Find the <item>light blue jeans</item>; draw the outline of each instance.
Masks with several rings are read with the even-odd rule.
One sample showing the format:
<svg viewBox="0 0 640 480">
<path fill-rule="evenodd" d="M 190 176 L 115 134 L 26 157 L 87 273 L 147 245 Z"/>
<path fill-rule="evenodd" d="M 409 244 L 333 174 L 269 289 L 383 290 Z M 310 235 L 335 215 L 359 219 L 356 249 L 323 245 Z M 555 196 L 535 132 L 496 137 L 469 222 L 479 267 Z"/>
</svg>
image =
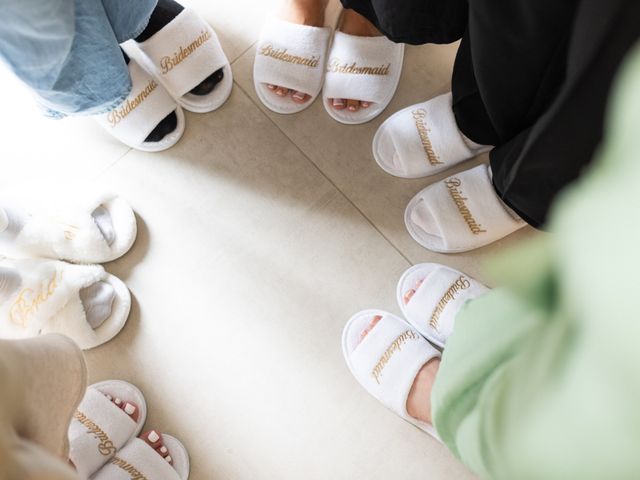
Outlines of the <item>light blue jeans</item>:
<svg viewBox="0 0 640 480">
<path fill-rule="evenodd" d="M 131 90 L 131 80 L 119 44 L 137 36 L 144 30 L 158 0 L 3 0 L 2 5 L 2 18 L 0 22 L 0 56 L 23 82 L 33 89 L 42 105 L 50 116 L 59 117 L 76 114 L 97 114 L 110 110 L 123 101 Z"/>
</svg>

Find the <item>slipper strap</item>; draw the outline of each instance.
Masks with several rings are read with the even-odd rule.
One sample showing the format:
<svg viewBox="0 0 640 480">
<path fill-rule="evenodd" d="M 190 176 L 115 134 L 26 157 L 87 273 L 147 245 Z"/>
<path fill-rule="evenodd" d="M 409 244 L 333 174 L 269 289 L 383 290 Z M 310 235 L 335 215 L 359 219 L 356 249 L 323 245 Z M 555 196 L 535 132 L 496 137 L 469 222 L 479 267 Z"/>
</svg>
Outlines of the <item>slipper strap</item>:
<svg viewBox="0 0 640 480">
<path fill-rule="evenodd" d="M 134 434 L 137 424 L 123 410 L 118 407 L 103 394 L 94 388 L 88 388 L 84 397 L 77 409 L 70 424 L 68 433 L 70 449 L 69 457 L 82 477 L 86 478 L 94 473 L 116 454 L 117 450 L 124 446 Z"/>
<path fill-rule="evenodd" d="M 177 108 L 176 102 L 160 84 L 132 58 L 128 64 L 132 85 L 131 92 L 125 100 L 117 107 L 109 112 L 95 117 L 98 122 L 117 139 L 130 146 L 137 146 L 143 144 L 148 136 L 158 125 L 161 121 Z"/>
<path fill-rule="evenodd" d="M 411 419 L 406 410 L 406 404 L 408 396 L 417 374 L 424 365 L 431 359 L 439 356 L 439 352 L 432 346 L 413 328 L 406 322 L 391 314 L 386 314 L 367 335 L 351 354 L 350 359 L 355 376 L 367 391 L 389 408 L 394 411 L 402 417 L 415 423 L 416 419 Z"/>
<path fill-rule="evenodd" d="M 216 33 L 207 22 L 200 17 L 193 9 L 185 8 L 169 23 L 147 40 L 138 44 L 139 49 L 145 54 L 154 72 L 160 79 L 169 92 L 176 98 L 183 96 L 215 72 L 229 64 L 228 60 L 222 49 Z"/>
<path fill-rule="evenodd" d="M 51 328 L 54 324 L 56 316 L 64 310 L 70 314 L 64 316 L 64 321 L 75 325 L 66 325 L 68 329 L 78 328 L 91 330 L 79 297 L 79 290 L 100 280 L 104 275 L 104 268 L 96 265 L 75 265 L 62 262 L 37 259 L 28 259 L 16 260 L 4 259 L 0 264 L 4 267 L 17 270 L 22 280 L 20 288 L 11 294 L 10 298 L 4 301 L 0 307 L 0 335 L 4 338 L 25 338 L 34 336 Z"/>
<path fill-rule="evenodd" d="M 139 438 L 135 438 L 124 447 L 101 469 L 92 478 L 92 480 L 182 480 L 174 468 L 157 452 L 150 446 Z"/>
<path fill-rule="evenodd" d="M 464 303 L 489 291 L 489 289 L 472 278 L 453 269 L 443 266 L 439 266 L 427 275 L 408 303 L 404 305 L 405 315 L 411 324 L 427 337 L 434 337 L 443 345 L 453 330 L 456 315 Z"/>
<path fill-rule="evenodd" d="M 270 17 L 264 24 L 257 46 L 254 68 L 254 77 L 256 82 L 281 86 L 313 96 L 317 95 L 322 87 L 327 52 L 331 31 L 329 27 L 316 27 L 295 24 Z"/>
<path fill-rule="evenodd" d="M 374 37 L 362 37 L 336 32 L 327 62 L 325 83 L 323 97 L 359 100 L 380 103 L 387 101 L 391 91 L 395 90 L 398 72 L 402 68 L 403 50 L 403 45 L 393 43 L 384 36 Z"/>
</svg>

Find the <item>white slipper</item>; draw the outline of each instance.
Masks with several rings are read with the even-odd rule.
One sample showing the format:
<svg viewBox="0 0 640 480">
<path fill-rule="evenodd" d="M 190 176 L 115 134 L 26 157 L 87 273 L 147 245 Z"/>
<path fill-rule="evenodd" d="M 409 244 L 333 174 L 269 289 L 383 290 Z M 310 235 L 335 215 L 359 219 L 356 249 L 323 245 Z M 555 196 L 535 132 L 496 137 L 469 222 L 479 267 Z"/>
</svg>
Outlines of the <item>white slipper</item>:
<svg viewBox="0 0 640 480">
<path fill-rule="evenodd" d="M 489 291 L 489 289 L 469 276 L 449 267 L 434 263 L 424 263 L 415 265 L 404 272 L 398 283 L 397 290 L 397 300 L 403 314 L 410 324 L 432 343 L 443 348 L 454 327 L 455 317 L 464 303 Z M 406 293 L 412 290 L 416 291 L 406 304 L 404 300 Z M 420 281 L 420 286 L 416 288 Z"/>
<path fill-rule="evenodd" d="M 163 443 L 167 448 L 173 464 L 169 464 L 160 454 L 144 441 L 138 438 L 133 439 L 123 448 L 103 467 L 93 476 L 91 480 L 130 480 L 134 479 L 147 480 L 185 480 L 189 479 L 190 464 L 188 454 L 183 444 L 172 436 L 162 433 Z"/>
<path fill-rule="evenodd" d="M 410 324 L 390 313 L 379 310 L 365 310 L 354 315 L 348 322 L 343 330 L 342 341 L 343 354 L 350 371 L 367 392 L 401 417 L 437 439 L 435 428 L 431 425 L 411 417 L 406 410 L 407 399 L 416 376 L 421 369 L 429 360 L 440 357 L 440 353 L 431 345 Z M 361 335 L 376 314 L 383 317 L 360 343 Z"/>
<path fill-rule="evenodd" d="M 31 259 L 14 260 L 5 258 L 0 260 L 0 267 L 17 271 L 21 278 L 21 285 L 0 304 L 0 337 L 10 339 L 27 338 L 48 333 L 58 333 L 66 335 L 76 342 L 81 349 L 93 348 L 110 340 L 123 328 L 129 315 L 131 300 L 129 291 L 123 282 L 97 265 L 76 265 L 53 260 Z M 115 293 L 110 316 L 95 329 L 89 325 L 79 291 L 100 281 L 106 282 L 112 286 Z"/>
<path fill-rule="evenodd" d="M 407 206 L 405 213 L 405 224 L 412 237 L 425 248 L 435 252 L 452 253 L 468 251 L 487 245 L 504 237 L 525 226 L 524 222 L 510 209 L 499 198 L 492 184 L 488 166 L 483 164 L 428 186 L 414 197 Z"/>
<path fill-rule="evenodd" d="M 16 237 L 3 243 L 1 247 L 3 254 L 13 257 L 27 256 L 52 258 L 79 263 L 103 263 L 111 261 L 124 255 L 133 245 L 137 232 L 135 214 L 127 202 L 118 196 L 107 194 L 98 194 L 88 192 L 68 199 L 60 200 L 56 197 L 52 201 L 40 204 L 37 211 L 29 212 L 30 216 Z M 99 207 L 110 216 L 114 238 L 110 245 L 91 214 Z"/>
<path fill-rule="evenodd" d="M 363 37 L 351 35 L 336 31 L 328 58 L 327 69 L 323 91 L 323 102 L 326 110 L 333 119 L 345 124 L 359 124 L 367 122 L 378 116 L 387 106 L 395 94 L 402 70 L 404 51 L 404 45 L 393 43 L 384 36 L 374 37 Z M 369 102 L 370 106 L 353 112 L 346 109 L 336 110 L 329 99 L 335 98 L 359 100 Z"/>
<path fill-rule="evenodd" d="M 136 387 L 126 382 L 117 380 L 108 380 L 89 386 L 83 399 L 76 411 L 71 422 L 68 432 L 70 450 L 69 458 L 73 463 L 82 478 L 88 478 L 115 456 L 116 452 L 132 439 L 139 435 L 146 420 L 147 412 L 147 406 L 143 395 Z M 118 399 L 125 404 L 129 402 L 135 405 L 138 411 L 138 420 L 134 421 L 131 417 L 109 399 L 106 394 L 111 396 L 114 400 Z"/>
<path fill-rule="evenodd" d="M 276 113 L 285 114 L 297 113 L 309 107 L 321 91 L 324 79 L 327 52 L 332 29 L 328 27 L 318 27 L 295 24 L 270 16 L 265 22 L 258 42 L 254 64 L 254 84 L 257 95 L 265 106 Z M 267 87 L 268 84 L 285 87 L 291 90 L 303 92 L 312 97 L 303 103 L 296 103 L 290 95 L 280 97 Z"/>
<path fill-rule="evenodd" d="M 457 126 L 452 107 L 452 97 L 450 92 L 434 98 L 426 102 L 414 105 L 401 110 L 390 117 L 380 126 L 374 137 L 372 146 L 374 158 L 381 168 L 391 175 L 404 178 L 418 178 L 436 174 L 493 148 L 476 144 L 462 135 Z"/>
<path fill-rule="evenodd" d="M 208 23 L 193 10 L 186 7 L 170 22 L 146 41 L 134 44 L 141 53 L 139 58 L 145 68 L 154 75 L 157 79 L 184 109 L 198 113 L 205 113 L 215 110 L 225 103 L 232 91 L 233 81 L 231 67 L 215 32 Z M 223 78 L 209 94 L 201 96 L 188 93 L 194 88 L 219 69 L 223 70 Z"/>
<path fill-rule="evenodd" d="M 98 115 L 93 117 L 104 129 L 121 142 L 137 150 L 152 152 L 165 150 L 175 145 L 183 135 L 185 127 L 184 113 L 180 107 L 164 88 L 131 57 L 128 65 L 132 84 L 132 89 L 129 95 L 118 107 L 104 114 Z M 177 125 L 175 130 L 169 133 L 158 142 L 147 142 L 146 139 L 164 118 L 175 111 L 177 118 Z"/>
</svg>

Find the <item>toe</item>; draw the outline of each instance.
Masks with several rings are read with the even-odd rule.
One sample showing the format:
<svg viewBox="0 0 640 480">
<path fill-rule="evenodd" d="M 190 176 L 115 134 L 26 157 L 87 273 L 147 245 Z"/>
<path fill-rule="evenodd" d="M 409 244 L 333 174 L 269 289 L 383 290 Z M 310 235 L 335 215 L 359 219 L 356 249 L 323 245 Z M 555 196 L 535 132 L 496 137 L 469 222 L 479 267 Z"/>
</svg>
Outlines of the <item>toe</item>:
<svg viewBox="0 0 640 480">
<path fill-rule="evenodd" d="M 403 299 L 405 305 L 408 304 L 411 299 L 415 293 L 416 290 L 412 289 L 408 291 L 407 291 L 404 296 Z"/>
<path fill-rule="evenodd" d="M 276 85 L 270 84 L 266 84 L 267 88 L 270 90 L 275 91 L 278 87 Z"/>
<path fill-rule="evenodd" d="M 332 107 L 337 110 L 342 110 L 346 107 L 346 103 L 344 99 L 333 98 L 335 99 L 330 99 Z"/>
<path fill-rule="evenodd" d="M 311 97 L 303 92 L 298 91 L 294 91 L 292 95 L 292 98 L 294 102 L 299 103 L 305 103 Z"/>
<path fill-rule="evenodd" d="M 279 96 L 284 97 L 289 94 L 289 89 L 282 87 L 277 87 L 275 91 L 275 94 Z"/>
<path fill-rule="evenodd" d="M 357 112 L 359 109 L 360 102 L 356 100 L 348 99 L 346 103 L 347 105 L 347 109 L 352 112 Z"/>
<path fill-rule="evenodd" d="M 166 446 L 165 445 L 161 445 L 160 447 L 155 450 L 163 457 L 167 457 L 169 454 L 169 452 Z"/>
<path fill-rule="evenodd" d="M 162 438 L 161 434 L 155 430 L 151 430 L 144 433 L 139 437 L 155 449 L 159 448 L 163 445 Z"/>
<path fill-rule="evenodd" d="M 136 422 L 138 421 L 139 415 L 139 408 L 134 403 L 126 401 L 124 404 L 123 409 L 126 414 Z"/>
<path fill-rule="evenodd" d="M 361 101 L 360 103 L 360 107 L 363 108 L 369 108 L 370 104 L 370 102 L 365 101 Z"/>
<path fill-rule="evenodd" d="M 361 334 L 360 341 L 362 341 L 372 330 L 382 318 L 383 317 L 379 315 L 375 315 L 372 319 L 368 326 L 363 330 Z"/>
</svg>

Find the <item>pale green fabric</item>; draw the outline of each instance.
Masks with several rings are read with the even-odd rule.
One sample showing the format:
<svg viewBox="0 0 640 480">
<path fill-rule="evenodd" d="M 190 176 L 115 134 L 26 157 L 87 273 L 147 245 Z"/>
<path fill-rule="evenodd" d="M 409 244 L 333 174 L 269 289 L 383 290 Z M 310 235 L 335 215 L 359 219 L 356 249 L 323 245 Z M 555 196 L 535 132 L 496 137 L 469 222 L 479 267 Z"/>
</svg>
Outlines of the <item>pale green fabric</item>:
<svg viewBox="0 0 640 480">
<path fill-rule="evenodd" d="M 606 138 L 595 165 L 578 184 L 564 194 L 553 212 L 550 234 L 501 259 L 493 267 L 494 277 L 503 287 L 467 304 L 456 320 L 456 330 L 447 343 L 432 396 L 434 421 L 440 436 L 453 452 L 481 477 L 514 480 L 541 479 L 545 480 L 640 479 L 640 198 L 640 48 L 635 49 L 619 78 L 611 102 Z"/>
</svg>

